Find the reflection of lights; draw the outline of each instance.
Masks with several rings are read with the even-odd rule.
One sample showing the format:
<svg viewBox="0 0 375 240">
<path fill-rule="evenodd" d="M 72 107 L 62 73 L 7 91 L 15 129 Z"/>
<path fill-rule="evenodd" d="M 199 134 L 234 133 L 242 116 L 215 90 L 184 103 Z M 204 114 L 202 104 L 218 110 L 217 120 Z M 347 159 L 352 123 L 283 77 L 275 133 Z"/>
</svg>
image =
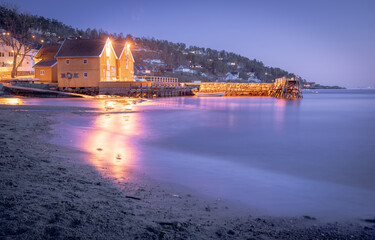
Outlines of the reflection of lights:
<svg viewBox="0 0 375 240">
<path fill-rule="evenodd" d="M 83 141 L 84 149 L 93 155 L 87 160 L 95 167 L 104 174 L 116 178 L 122 178 L 126 177 L 130 167 L 130 164 L 134 162 L 136 155 L 136 149 L 132 144 L 132 139 L 140 133 L 137 127 L 137 114 L 125 114 L 129 118 L 124 119 L 124 114 L 105 114 L 97 116 L 93 126 L 94 131 L 90 132 L 86 139 Z"/>
<path fill-rule="evenodd" d="M 106 100 L 104 103 L 104 107 L 106 111 L 118 111 L 120 112 L 126 110 L 132 110 L 133 106 L 137 103 L 135 101 L 126 99 L 122 99 L 124 100 Z"/>
<path fill-rule="evenodd" d="M 106 101 L 105 104 L 105 108 L 106 110 L 110 110 L 115 108 L 116 102 L 114 101 Z"/>
<path fill-rule="evenodd" d="M 22 100 L 23 99 L 17 98 L 0 98 L 0 104 L 7 105 L 19 105 L 23 103 Z"/>
</svg>

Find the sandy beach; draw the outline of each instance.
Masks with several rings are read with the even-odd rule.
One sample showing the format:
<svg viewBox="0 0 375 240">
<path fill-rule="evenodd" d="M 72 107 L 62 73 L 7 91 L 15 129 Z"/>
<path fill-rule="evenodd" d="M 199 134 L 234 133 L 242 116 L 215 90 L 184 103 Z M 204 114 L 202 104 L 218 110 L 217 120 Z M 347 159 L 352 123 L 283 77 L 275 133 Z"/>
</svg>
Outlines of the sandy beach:
<svg viewBox="0 0 375 240">
<path fill-rule="evenodd" d="M 20 106 L 0 105 L 0 239 L 375 239 L 375 228 L 373 220 L 363 221 L 354 218 L 352 222 L 323 222 L 313 216 L 302 216 L 294 218 L 284 218 L 268 216 L 261 217 L 255 216 L 246 208 L 221 199 L 211 199 L 179 186 L 155 181 L 143 175 L 133 171 L 128 174 L 126 178 L 119 179 L 107 177 L 97 171 L 93 166 L 82 160 L 85 153 L 72 149 L 48 143 L 54 122 L 51 118 L 60 113 L 51 111 L 51 106 Z M 53 107 L 54 110 L 73 110 L 67 107 Z"/>
</svg>

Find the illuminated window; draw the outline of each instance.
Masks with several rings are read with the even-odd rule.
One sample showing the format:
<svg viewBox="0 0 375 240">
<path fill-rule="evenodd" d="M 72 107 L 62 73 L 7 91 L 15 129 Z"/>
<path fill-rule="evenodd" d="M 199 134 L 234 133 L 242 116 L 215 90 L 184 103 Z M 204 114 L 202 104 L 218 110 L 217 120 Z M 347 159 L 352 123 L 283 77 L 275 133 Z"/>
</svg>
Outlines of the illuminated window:
<svg viewBox="0 0 375 240">
<path fill-rule="evenodd" d="M 40 75 L 45 75 L 45 71 L 44 70 L 40 70 Z"/>
<path fill-rule="evenodd" d="M 108 44 L 106 48 L 106 56 L 109 57 L 110 55 L 110 45 Z"/>
<path fill-rule="evenodd" d="M 68 65 L 70 64 L 70 60 L 68 58 L 66 61 L 67 66 Z"/>
<path fill-rule="evenodd" d="M 88 77 L 88 73 L 86 72 L 83 74 L 85 79 L 86 78 Z"/>
<path fill-rule="evenodd" d="M 87 64 L 88 60 L 87 62 L 87 59 L 84 59 L 83 62 L 85 64 Z"/>
</svg>

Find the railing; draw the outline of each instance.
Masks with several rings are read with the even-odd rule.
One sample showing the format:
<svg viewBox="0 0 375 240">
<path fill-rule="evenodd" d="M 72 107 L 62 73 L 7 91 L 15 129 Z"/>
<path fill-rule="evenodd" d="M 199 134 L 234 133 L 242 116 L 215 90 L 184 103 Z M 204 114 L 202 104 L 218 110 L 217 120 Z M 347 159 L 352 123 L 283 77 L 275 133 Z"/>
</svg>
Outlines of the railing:
<svg viewBox="0 0 375 240">
<path fill-rule="evenodd" d="M 160 83 L 178 83 L 178 78 L 169 77 L 153 76 L 134 76 L 134 80 L 137 81 L 146 81 Z"/>
</svg>

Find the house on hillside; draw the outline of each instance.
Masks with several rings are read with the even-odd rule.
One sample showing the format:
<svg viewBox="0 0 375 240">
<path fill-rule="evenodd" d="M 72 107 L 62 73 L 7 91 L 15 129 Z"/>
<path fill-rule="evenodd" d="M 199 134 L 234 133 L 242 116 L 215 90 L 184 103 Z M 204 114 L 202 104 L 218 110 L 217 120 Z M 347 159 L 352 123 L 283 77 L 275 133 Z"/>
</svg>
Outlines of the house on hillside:
<svg viewBox="0 0 375 240">
<path fill-rule="evenodd" d="M 120 43 L 113 43 L 109 38 L 105 40 L 92 39 L 65 40 L 58 51 L 55 57 L 57 61 L 58 85 L 60 89 L 73 88 L 98 88 L 101 81 L 134 81 L 134 59 L 130 50 L 130 45 L 124 42 Z"/>
<path fill-rule="evenodd" d="M 203 67 L 199 64 L 191 64 L 190 63 L 189 68 L 193 68 L 200 69 Z"/>
<path fill-rule="evenodd" d="M 246 75 L 250 78 L 255 78 L 255 72 L 246 72 Z"/>
<path fill-rule="evenodd" d="M 231 81 L 240 80 L 239 73 L 240 72 L 228 72 L 227 74 L 226 72 L 225 79 L 227 81 Z"/>
<path fill-rule="evenodd" d="M 196 70 L 193 70 L 187 67 L 185 67 L 181 65 L 174 71 L 178 72 L 189 73 L 193 74 L 196 73 Z"/>
<path fill-rule="evenodd" d="M 37 63 L 34 66 L 35 78 L 39 79 L 39 81 L 44 82 L 56 83 L 58 82 L 57 73 L 57 61 L 55 58 L 55 56 L 60 47 L 60 45 L 45 45 L 38 51 L 33 60 Z"/>
</svg>

